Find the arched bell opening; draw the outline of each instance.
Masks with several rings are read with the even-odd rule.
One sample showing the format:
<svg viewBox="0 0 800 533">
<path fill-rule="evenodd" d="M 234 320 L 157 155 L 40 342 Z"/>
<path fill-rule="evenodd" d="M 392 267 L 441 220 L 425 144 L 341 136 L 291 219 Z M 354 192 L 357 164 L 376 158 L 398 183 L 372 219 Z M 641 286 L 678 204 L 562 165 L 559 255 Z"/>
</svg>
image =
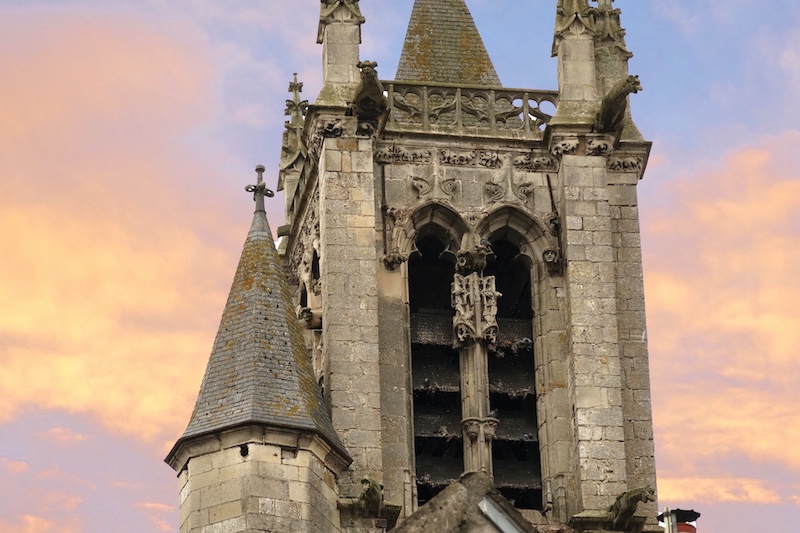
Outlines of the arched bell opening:
<svg viewBox="0 0 800 533">
<path fill-rule="evenodd" d="M 411 360 L 413 384 L 414 437 L 418 503 L 422 505 L 460 476 L 463 471 L 463 451 L 461 437 L 461 408 L 459 362 L 458 353 L 452 346 L 452 330 L 453 310 L 450 296 L 455 267 L 447 232 L 435 225 L 429 225 L 418 232 L 414 253 L 408 259 L 408 284 L 411 321 Z"/>
<path fill-rule="evenodd" d="M 535 387 L 534 345 L 531 260 L 521 252 L 519 244 L 524 242 L 521 235 L 507 228 L 501 228 L 488 238 L 492 251 L 484 275 L 494 276 L 496 289 L 502 294 L 497 301 L 498 340 L 495 351 L 488 354 L 490 409 L 500 421 L 492 445 L 492 459 L 495 485 L 504 496 L 515 502 L 515 507 L 523 509 L 543 509 L 542 489 Z"/>
</svg>

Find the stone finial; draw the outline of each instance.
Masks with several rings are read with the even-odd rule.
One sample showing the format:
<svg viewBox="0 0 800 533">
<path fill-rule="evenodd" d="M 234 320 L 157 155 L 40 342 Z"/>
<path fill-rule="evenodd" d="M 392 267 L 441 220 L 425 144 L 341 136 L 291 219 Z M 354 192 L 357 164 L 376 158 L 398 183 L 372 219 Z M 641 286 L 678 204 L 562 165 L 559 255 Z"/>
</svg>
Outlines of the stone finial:
<svg viewBox="0 0 800 533">
<path fill-rule="evenodd" d="M 595 32 L 594 13 L 587 0 L 558 0 L 557 10 L 555 34 L 558 37 L 571 27 L 574 22 L 580 22 L 588 31 Z"/>
<path fill-rule="evenodd" d="M 320 13 L 320 21 L 317 42 L 321 44 L 323 41 L 324 26 L 332 22 L 345 22 L 359 25 L 364 23 L 366 19 L 362 15 L 359 4 L 359 0 L 321 0 Z M 343 9 L 337 13 L 337 11 L 341 6 Z"/>
<path fill-rule="evenodd" d="M 264 197 L 274 197 L 274 192 L 266 187 L 266 185 L 263 180 L 263 174 L 266 168 L 262 165 L 258 165 L 255 170 L 257 174 L 257 185 L 247 185 L 244 189 L 248 192 L 252 192 L 256 206 L 256 212 L 265 212 Z"/>
<path fill-rule="evenodd" d="M 293 98 L 286 101 L 286 108 L 284 114 L 290 117 L 290 121 L 287 122 L 287 125 L 291 124 L 293 126 L 302 125 L 304 118 L 309 106 L 308 100 L 300 100 L 300 94 L 303 88 L 303 82 L 298 82 L 297 73 L 294 73 L 292 82 L 290 82 L 288 92 L 293 93 Z"/>
</svg>

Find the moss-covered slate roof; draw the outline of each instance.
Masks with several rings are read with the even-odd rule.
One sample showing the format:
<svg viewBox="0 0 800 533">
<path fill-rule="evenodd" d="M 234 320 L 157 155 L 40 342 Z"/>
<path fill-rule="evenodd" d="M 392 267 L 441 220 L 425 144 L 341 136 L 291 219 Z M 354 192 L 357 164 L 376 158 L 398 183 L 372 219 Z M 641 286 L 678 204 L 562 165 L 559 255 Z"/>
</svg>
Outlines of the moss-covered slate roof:
<svg viewBox="0 0 800 533">
<path fill-rule="evenodd" d="M 396 77 L 397 81 L 408 81 L 462 85 L 502 86 L 472 17 L 464 0 L 415 0 Z"/>
<path fill-rule="evenodd" d="M 190 422 L 179 442 L 198 436 L 245 424 L 254 424 L 315 431 L 337 450 L 345 450 L 332 425 L 330 417 L 324 405 L 303 340 L 301 329 L 293 309 L 291 297 L 264 211 L 257 210 L 247 237 Z"/>
</svg>

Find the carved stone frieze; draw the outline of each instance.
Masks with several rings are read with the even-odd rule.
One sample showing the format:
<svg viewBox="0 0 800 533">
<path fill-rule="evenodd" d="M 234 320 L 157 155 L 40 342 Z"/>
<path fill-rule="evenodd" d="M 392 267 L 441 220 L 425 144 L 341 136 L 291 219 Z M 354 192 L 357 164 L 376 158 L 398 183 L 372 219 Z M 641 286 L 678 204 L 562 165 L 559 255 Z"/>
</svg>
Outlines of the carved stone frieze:
<svg viewBox="0 0 800 533">
<path fill-rule="evenodd" d="M 535 172 L 544 171 L 558 171 L 558 159 L 555 158 L 548 154 L 540 154 L 530 153 L 522 156 L 515 157 L 513 164 L 514 168 L 521 171 Z"/>
<path fill-rule="evenodd" d="M 458 152 L 441 148 L 439 156 L 440 163 L 449 165 L 464 166 L 473 166 L 478 155 L 476 151 L 464 152 Z"/>
<path fill-rule="evenodd" d="M 381 149 L 375 152 L 375 160 L 379 163 L 400 163 L 423 164 L 431 162 L 432 155 L 431 151 L 426 149 L 418 150 L 410 150 L 400 147 L 393 146 Z"/>
<path fill-rule="evenodd" d="M 563 139 L 555 142 L 551 150 L 551 152 L 554 156 L 559 157 L 566 155 L 572 155 L 576 153 L 579 145 L 579 139 L 575 138 L 569 139 Z"/>
<path fill-rule="evenodd" d="M 586 147 L 587 155 L 592 156 L 609 156 L 613 150 L 613 141 L 606 138 L 587 138 Z"/>
<path fill-rule="evenodd" d="M 444 149 L 440 149 L 439 154 L 439 162 L 442 164 L 456 166 L 481 166 L 494 169 L 503 167 L 503 162 L 498 152 L 494 151 L 471 151 L 467 152 Z"/>
<path fill-rule="evenodd" d="M 611 171 L 620 172 L 628 172 L 637 173 L 642 171 L 644 162 L 642 157 L 638 156 L 624 157 L 613 157 L 609 159 L 607 168 Z"/>
<path fill-rule="evenodd" d="M 479 165 L 489 168 L 500 168 L 503 166 L 503 162 L 498 153 L 493 151 L 483 151 L 479 153 L 478 162 Z"/>
</svg>

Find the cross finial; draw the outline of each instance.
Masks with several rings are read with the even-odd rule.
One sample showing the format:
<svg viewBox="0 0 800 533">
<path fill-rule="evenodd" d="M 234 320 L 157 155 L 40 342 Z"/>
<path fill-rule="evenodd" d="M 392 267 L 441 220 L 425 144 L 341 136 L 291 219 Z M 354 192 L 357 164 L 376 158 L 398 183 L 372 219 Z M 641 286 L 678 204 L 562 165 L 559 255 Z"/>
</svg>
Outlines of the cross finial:
<svg viewBox="0 0 800 533">
<path fill-rule="evenodd" d="M 294 73 L 294 80 L 290 82 L 288 91 L 293 94 L 292 100 L 286 100 L 286 104 L 285 115 L 292 117 L 289 123 L 293 126 L 299 126 L 303 124 L 305 114 L 309 106 L 309 104 L 307 100 L 300 101 L 300 93 L 302 92 L 303 84 L 302 82 L 298 82 L 297 73 Z"/>
<path fill-rule="evenodd" d="M 245 187 L 245 191 L 253 193 L 254 200 L 256 203 L 256 212 L 265 212 L 264 197 L 274 197 L 274 192 L 267 188 L 263 180 L 263 174 L 266 168 L 262 165 L 258 165 L 255 170 L 257 174 L 257 185 L 249 185 Z"/>
</svg>

